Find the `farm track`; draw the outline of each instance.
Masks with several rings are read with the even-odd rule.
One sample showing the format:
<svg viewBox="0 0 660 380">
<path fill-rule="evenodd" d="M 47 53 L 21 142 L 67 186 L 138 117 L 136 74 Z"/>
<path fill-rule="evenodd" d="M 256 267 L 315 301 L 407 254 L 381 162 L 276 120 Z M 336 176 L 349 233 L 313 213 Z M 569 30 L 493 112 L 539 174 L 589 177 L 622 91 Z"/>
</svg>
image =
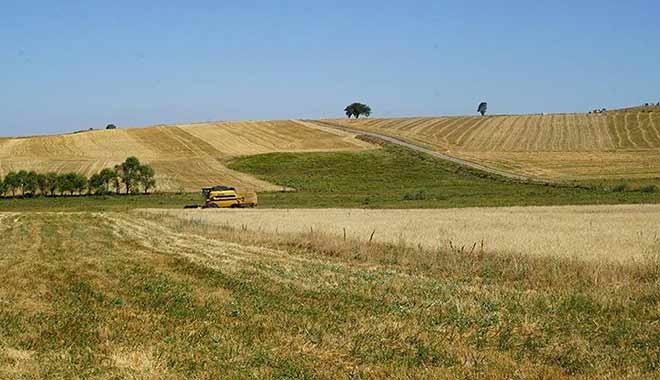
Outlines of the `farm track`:
<svg viewBox="0 0 660 380">
<path fill-rule="evenodd" d="M 550 181 L 534 178 L 492 168 L 464 159 L 442 153 L 385 134 L 366 131 L 347 127 L 327 121 L 319 121 L 311 121 L 325 127 L 333 128 L 358 135 L 363 135 L 382 140 L 411 150 L 430 155 L 434 157 L 449 161 L 456 164 L 514 180 L 539 183 L 554 183 Z"/>
<path fill-rule="evenodd" d="M 389 142 L 397 143 L 402 142 L 440 153 L 437 157 L 513 179 L 532 179 L 546 183 L 586 180 L 603 180 L 626 179 L 639 181 L 660 179 L 660 167 L 656 164 L 660 154 L 660 131 L 658 127 L 660 112 L 624 111 L 612 111 L 605 114 L 564 114 L 493 116 L 479 117 L 466 116 L 458 117 L 352 120 L 341 119 L 323 120 L 318 122 L 356 133 L 361 131 L 396 139 Z"/>
</svg>

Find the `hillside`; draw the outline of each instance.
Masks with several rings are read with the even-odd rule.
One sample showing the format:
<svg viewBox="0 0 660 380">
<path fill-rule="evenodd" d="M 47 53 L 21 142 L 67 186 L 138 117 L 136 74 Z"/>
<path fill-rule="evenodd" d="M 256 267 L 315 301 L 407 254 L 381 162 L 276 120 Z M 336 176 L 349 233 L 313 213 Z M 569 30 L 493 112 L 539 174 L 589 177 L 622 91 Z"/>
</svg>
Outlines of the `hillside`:
<svg viewBox="0 0 660 380">
<path fill-rule="evenodd" d="M 355 151 L 371 146 L 349 134 L 320 128 L 299 121 L 274 121 L 252 122 L 247 121 L 152 127 L 136 129 L 103 130 L 64 135 L 6 139 L 0 139 L 0 176 L 12 170 L 35 170 L 39 172 L 57 171 L 55 172 L 76 171 L 89 175 L 106 167 L 111 167 L 132 155 L 154 166 L 157 173 L 158 189 L 162 191 L 175 191 L 182 188 L 189 191 L 195 191 L 208 184 L 226 183 L 245 189 L 260 190 L 273 190 L 282 188 L 247 175 L 228 169 L 223 163 L 226 157 L 280 152 Z"/>
<path fill-rule="evenodd" d="M 653 108 L 595 114 L 566 114 L 536 115 L 415 118 L 387 119 L 333 120 L 329 122 L 353 128 L 378 132 L 430 147 L 447 154 L 483 164 L 495 168 L 533 177 L 564 180 L 635 178 L 654 178 L 660 176 L 660 112 L 653 112 Z"/>
</svg>

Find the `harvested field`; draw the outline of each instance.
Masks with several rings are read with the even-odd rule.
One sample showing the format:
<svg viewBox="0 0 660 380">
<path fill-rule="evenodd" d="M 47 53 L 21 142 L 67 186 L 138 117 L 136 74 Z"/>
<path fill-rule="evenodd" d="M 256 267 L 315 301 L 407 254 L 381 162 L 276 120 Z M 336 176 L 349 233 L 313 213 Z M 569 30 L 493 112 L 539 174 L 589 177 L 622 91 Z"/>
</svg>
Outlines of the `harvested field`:
<svg viewBox="0 0 660 380">
<path fill-rule="evenodd" d="M 654 378 L 660 365 L 660 326 L 658 322 L 658 262 L 653 260 L 627 263 L 596 262 L 509 255 L 492 252 L 429 251 L 420 248 L 361 243 L 306 233 L 282 238 L 179 219 L 169 215 L 134 213 L 26 213 L 0 214 L 0 306 L 0 379 L 58 378 L 131 379 L 265 378 L 288 379 L 384 378 L 391 379 L 507 379 L 512 377 L 550 379 Z"/>
<path fill-rule="evenodd" d="M 181 189 L 196 192 L 200 187 L 222 182 L 247 190 L 278 190 L 282 188 L 247 175 L 228 169 L 223 164 L 226 157 L 282 152 L 354 151 L 372 147 L 349 134 L 316 127 L 304 122 L 292 121 L 247 121 L 167 126 L 159 126 L 135 129 L 99 130 L 65 135 L 7 139 L 0 139 L 0 176 L 10 171 L 23 169 L 44 172 L 53 171 L 57 172 L 74 171 L 89 175 L 106 167 L 111 167 L 132 155 L 153 166 L 157 174 L 158 189 L 162 191 L 175 191 Z"/>
<path fill-rule="evenodd" d="M 617 206 L 516 207 L 506 208 L 476 208 L 445 210 L 374 210 L 352 209 L 298 210 L 150 210 L 154 213 L 163 213 L 184 219 L 212 225 L 236 227 L 244 225 L 247 230 L 286 233 L 304 233 L 312 231 L 332 235 L 339 239 L 343 238 L 344 228 L 348 239 L 368 241 L 373 233 L 373 241 L 414 246 L 420 246 L 430 249 L 462 249 L 466 251 L 480 250 L 544 256 L 574 257 L 579 259 L 620 261 L 635 260 L 660 253 L 660 205 L 623 205 Z"/>
<path fill-rule="evenodd" d="M 633 109 L 626 111 L 615 111 L 602 114 L 564 114 L 468 117 L 338 120 L 327 121 L 344 126 L 386 134 L 426 146 L 441 152 L 498 169 L 533 177 L 560 180 L 607 179 L 626 178 L 654 178 L 660 175 L 660 113 L 652 109 L 646 110 Z"/>
</svg>

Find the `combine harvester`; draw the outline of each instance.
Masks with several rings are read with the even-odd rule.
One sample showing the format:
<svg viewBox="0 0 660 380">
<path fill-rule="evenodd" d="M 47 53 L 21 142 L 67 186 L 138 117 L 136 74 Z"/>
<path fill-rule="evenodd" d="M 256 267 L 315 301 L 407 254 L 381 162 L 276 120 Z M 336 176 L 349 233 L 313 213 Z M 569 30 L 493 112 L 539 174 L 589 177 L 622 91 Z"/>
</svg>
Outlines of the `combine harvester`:
<svg viewBox="0 0 660 380">
<path fill-rule="evenodd" d="M 238 193 L 235 188 L 221 185 L 217 186 L 204 188 L 201 191 L 205 201 L 204 205 L 188 205 L 183 208 L 188 209 L 227 208 L 252 208 L 257 206 L 257 194 L 254 192 L 248 192 Z"/>
</svg>

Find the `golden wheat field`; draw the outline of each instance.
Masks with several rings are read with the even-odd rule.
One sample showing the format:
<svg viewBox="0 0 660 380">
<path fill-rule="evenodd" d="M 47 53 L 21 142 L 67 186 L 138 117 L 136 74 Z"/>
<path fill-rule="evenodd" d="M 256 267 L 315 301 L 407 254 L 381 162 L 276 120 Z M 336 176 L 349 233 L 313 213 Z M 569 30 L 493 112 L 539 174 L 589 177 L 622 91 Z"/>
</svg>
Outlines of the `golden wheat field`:
<svg viewBox="0 0 660 380">
<path fill-rule="evenodd" d="M 466 251 L 477 250 L 546 256 L 576 257 L 583 259 L 623 261 L 642 258 L 660 252 L 660 205 L 622 205 L 618 206 L 584 206 L 481 208 L 430 210 L 391 210 L 335 209 L 318 210 L 304 209 L 224 210 L 149 210 L 150 213 L 165 214 L 196 222 L 271 233 L 321 233 L 343 238 L 367 241 L 373 237 L 373 241 L 423 247 L 429 249 L 462 249 Z"/>
<path fill-rule="evenodd" d="M 370 146 L 352 135 L 298 121 L 247 121 L 165 126 L 157 126 L 145 128 L 89 131 L 65 135 L 4 139 L 0 139 L 0 176 L 12 170 L 34 170 L 40 172 L 53 172 L 76 171 L 88 175 L 107 167 L 111 167 L 133 154 L 156 169 L 158 189 L 162 191 L 197 190 L 202 186 L 218 183 L 226 183 L 248 190 L 275 190 L 280 188 L 245 174 L 230 170 L 223 165 L 223 160 L 231 156 L 250 155 L 274 152 L 309 152 L 316 151 L 359 150 Z"/>
<path fill-rule="evenodd" d="M 331 122 L 353 128 L 382 133 L 425 145 L 441 152 L 503 170 L 539 178 L 566 180 L 627 178 L 655 178 L 660 176 L 660 113 L 647 110 L 632 109 L 601 114 L 565 114 L 467 117 L 337 120 Z"/>
</svg>

